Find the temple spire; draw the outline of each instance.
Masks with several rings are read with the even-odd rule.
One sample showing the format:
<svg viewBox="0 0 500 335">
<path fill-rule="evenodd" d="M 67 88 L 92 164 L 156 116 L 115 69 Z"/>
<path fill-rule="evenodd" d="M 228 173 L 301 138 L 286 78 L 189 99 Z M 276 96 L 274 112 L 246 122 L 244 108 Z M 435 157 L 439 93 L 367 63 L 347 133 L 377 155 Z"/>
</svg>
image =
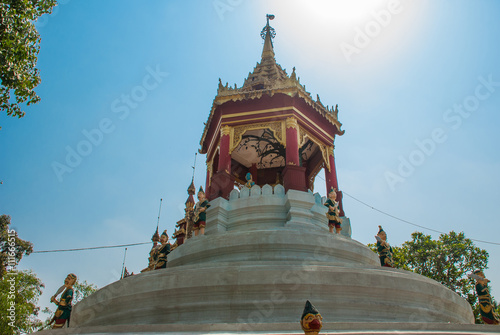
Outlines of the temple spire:
<svg viewBox="0 0 500 335">
<path fill-rule="evenodd" d="M 261 36 L 264 40 L 264 45 L 262 53 L 262 60 L 264 60 L 268 58 L 273 58 L 273 60 L 275 56 L 273 48 L 272 40 L 275 36 L 276 34 L 275 29 L 270 26 L 269 24 L 269 20 L 273 20 L 275 16 L 271 14 L 267 14 L 266 16 L 267 22 L 266 26 L 262 29 L 261 34 Z"/>
<path fill-rule="evenodd" d="M 245 91 L 254 91 L 258 90 L 269 89 L 278 82 L 286 81 L 288 77 L 286 73 L 276 61 L 272 40 L 275 37 L 276 33 L 274 28 L 270 26 L 269 21 L 274 19 L 276 17 L 270 13 L 266 15 L 267 22 L 260 34 L 265 43 L 262 52 L 262 58 L 260 62 L 256 64 L 256 66 L 252 72 L 250 72 L 241 89 Z M 222 86 L 220 81 L 218 94 L 227 87 Z M 235 92 L 234 89 L 230 89 L 231 92 Z"/>
</svg>

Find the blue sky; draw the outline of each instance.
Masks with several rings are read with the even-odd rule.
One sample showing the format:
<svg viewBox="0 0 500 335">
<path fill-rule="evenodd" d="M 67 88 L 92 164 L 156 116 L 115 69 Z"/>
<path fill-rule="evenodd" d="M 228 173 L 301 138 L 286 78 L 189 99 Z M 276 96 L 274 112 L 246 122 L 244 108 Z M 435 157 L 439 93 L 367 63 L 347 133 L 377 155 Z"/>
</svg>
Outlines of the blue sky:
<svg viewBox="0 0 500 335">
<path fill-rule="evenodd" d="M 499 107 L 500 103 L 500 50 L 498 43 L 500 4 L 495 1 L 341 1 L 125 1 L 62 1 L 52 15 L 43 17 L 37 25 L 43 39 L 38 64 L 43 82 L 36 90 L 43 101 L 26 109 L 26 116 L 20 120 L 0 115 L 0 181 L 0 213 L 9 214 L 21 238 L 34 242 L 35 251 L 147 242 L 156 228 L 159 200 L 163 198 L 160 228 L 173 233 L 175 222 L 181 219 L 192 172 L 193 159 L 220 79 L 238 87 L 259 60 L 263 42 L 259 36 L 267 12 L 277 15 L 271 23 L 277 33 L 274 43 L 277 62 L 290 73 L 293 66 L 313 98 L 319 93 L 323 104 L 338 105 L 345 135 L 336 139 L 335 150 L 339 186 L 343 191 L 381 210 L 414 223 L 440 231 L 464 231 L 467 237 L 499 243 L 500 230 L 497 210 L 500 197 Z M 70 271 L 100 287 L 116 280 L 121 270 L 124 248 L 64 253 L 34 254 L 21 260 L 21 269 L 33 269 L 47 286 L 40 302 L 44 307 Z M 384 226 L 393 245 L 399 245 L 420 229 L 379 213 L 344 195 L 344 209 L 352 224 L 353 238 L 364 243 L 373 243 L 378 224 Z M 500 298 L 500 246 L 476 242 L 491 255 L 486 276 L 492 280 L 493 295 Z M 146 266 L 150 244 L 128 248 L 126 266 L 135 273 Z M 197 187 L 205 183 L 205 156 L 198 155 L 195 177 Z M 322 171 L 314 190 L 326 194 Z M 84 153 L 79 159 L 68 156 L 71 151 Z M 422 230 L 436 238 L 439 234 Z"/>
</svg>

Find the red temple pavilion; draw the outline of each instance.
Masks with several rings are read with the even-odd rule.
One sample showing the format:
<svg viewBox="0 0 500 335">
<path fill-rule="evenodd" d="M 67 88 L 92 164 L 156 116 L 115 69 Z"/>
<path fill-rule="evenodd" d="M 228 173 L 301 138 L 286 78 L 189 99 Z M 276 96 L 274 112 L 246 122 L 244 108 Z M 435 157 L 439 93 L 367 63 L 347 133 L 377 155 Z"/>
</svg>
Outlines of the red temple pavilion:
<svg viewBox="0 0 500 335">
<path fill-rule="evenodd" d="M 287 192 L 290 189 L 304 191 L 313 188 L 316 175 L 324 168 L 327 191 L 332 187 L 338 190 L 338 185 L 334 155 L 334 145 L 335 137 L 344 133 L 338 120 L 338 108 L 325 106 L 320 100 L 319 95 L 315 101 L 301 83 L 295 72 L 295 67 L 290 75 L 276 62 L 272 40 L 276 33 L 269 23 L 269 19 L 273 19 L 273 15 L 268 15 L 267 22 L 261 33 L 264 43 L 261 60 L 249 74 L 242 87 L 223 85 L 220 79 L 217 95 L 214 100 L 201 140 L 200 153 L 207 155 L 206 193 L 209 200 L 219 197 L 227 198 L 232 189 L 245 183 L 245 177 L 248 172 L 252 173 L 253 180 L 258 186 L 282 184 Z M 342 204 L 342 193 L 337 190 L 337 199 L 340 204 L 341 216 L 344 216 Z"/>
</svg>

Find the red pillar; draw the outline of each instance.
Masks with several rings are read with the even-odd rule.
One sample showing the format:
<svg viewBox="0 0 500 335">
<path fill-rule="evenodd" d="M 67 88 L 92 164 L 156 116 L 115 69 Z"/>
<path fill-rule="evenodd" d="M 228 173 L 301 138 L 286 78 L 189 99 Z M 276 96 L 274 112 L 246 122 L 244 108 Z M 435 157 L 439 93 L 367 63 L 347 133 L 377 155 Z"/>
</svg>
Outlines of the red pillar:
<svg viewBox="0 0 500 335">
<path fill-rule="evenodd" d="M 343 196 L 342 192 L 339 190 L 337 177 L 336 170 L 334 155 L 334 146 L 328 148 L 328 155 L 330 170 L 325 166 L 325 178 L 326 182 L 327 194 L 330 192 L 331 186 L 337 190 L 337 195 L 336 199 L 339 203 L 340 216 L 345 216 L 343 208 L 342 200 Z"/>
<path fill-rule="evenodd" d="M 299 156 L 298 149 L 299 151 L 298 144 L 299 146 L 298 139 L 298 133 L 297 135 L 298 129 L 293 127 L 293 123 L 289 128 L 288 125 L 289 122 L 287 120 L 286 137 L 286 165 L 292 165 L 299 166 Z M 296 120 L 295 123 L 296 126 Z"/>
<path fill-rule="evenodd" d="M 231 169 L 231 157 L 229 152 L 230 146 L 230 134 L 228 125 L 221 128 L 220 148 L 219 153 L 218 172 L 223 171 L 230 173 Z"/>
<path fill-rule="evenodd" d="M 207 167 L 206 182 L 205 191 L 207 196 L 207 198 L 210 193 L 211 181 L 211 174 L 212 170 L 213 162 L 209 161 L 208 163 L 207 161 Z"/>
<path fill-rule="evenodd" d="M 212 176 L 211 182 L 210 193 L 207 199 L 211 200 L 220 197 L 228 198 L 231 191 L 234 187 L 234 182 L 235 178 L 231 174 L 231 166 L 230 143 L 230 126 L 224 126 L 221 128 L 221 132 L 219 148 L 219 156 L 218 169 L 216 173 Z"/>
<path fill-rule="evenodd" d="M 302 191 L 307 191 L 305 174 L 306 168 L 299 166 L 299 153 L 298 132 L 299 130 L 297 120 L 291 117 L 286 119 L 286 165 L 283 171 L 283 185 L 286 191 L 292 189 Z"/>
<path fill-rule="evenodd" d="M 252 175 L 252 178 L 255 183 L 258 184 L 258 178 L 257 173 L 258 169 L 257 168 L 257 164 L 254 163 L 250 166 L 249 171 Z"/>
</svg>

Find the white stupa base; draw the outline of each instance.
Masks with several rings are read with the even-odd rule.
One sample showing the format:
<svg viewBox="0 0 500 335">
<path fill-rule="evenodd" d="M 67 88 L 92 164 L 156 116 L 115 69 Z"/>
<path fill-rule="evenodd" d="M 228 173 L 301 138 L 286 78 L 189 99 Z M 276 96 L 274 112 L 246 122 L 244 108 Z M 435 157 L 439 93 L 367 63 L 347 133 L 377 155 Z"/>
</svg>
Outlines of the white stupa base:
<svg viewBox="0 0 500 335">
<path fill-rule="evenodd" d="M 299 321 L 295 324 L 281 323 L 249 324 L 241 324 L 237 330 L 233 324 L 206 324 L 202 326 L 196 325 L 179 325 L 175 324 L 155 325 L 102 326 L 79 328 L 67 328 L 41 331 L 36 334 L 43 335 L 102 335 L 106 334 L 123 335 L 154 335 L 167 334 L 200 335 L 204 334 L 217 335 L 234 335 L 238 334 L 255 335 L 271 334 L 276 335 L 290 335 L 305 334 L 300 328 Z M 468 335 L 491 334 L 500 334 L 499 326 L 462 324 L 432 323 L 387 323 L 383 322 L 373 323 L 366 322 L 346 323 L 340 322 L 338 323 L 324 323 L 320 335 L 334 334 L 341 335 L 416 335 L 420 334 L 427 335 Z"/>
<path fill-rule="evenodd" d="M 380 267 L 378 256 L 362 244 L 346 236 L 329 233 L 321 196 L 306 192 L 290 191 L 286 194 L 278 185 L 274 190 L 269 186 L 239 193 L 233 190 L 229 201 L 220 198 L 211 202 L 212 206 L 207 213 L 207 227 L 205 236 L 194 237 L 169 254 L 168 268 L 135 275 L 106 286 L 73 307 L 70 329 L 58 330 L 56 334 L 111 334 L 218 333 L 301 334 L 299 321 L 306 300 L 310 300 L 322 314 L 325 325 L 322 333 L 348 332 L 352 334 L 376 332 L 382 334 L 396 330 L 409 334 L 455 333 L 468 334 L 479 328 L 481 333 L 496 327 L 478 328 L 472 324 L 474 320 L 470 306 L 464 299 L 435 281 L 408 271 Z M 41 334 L 53 334 L 49 330 Z"/>
</svg>

